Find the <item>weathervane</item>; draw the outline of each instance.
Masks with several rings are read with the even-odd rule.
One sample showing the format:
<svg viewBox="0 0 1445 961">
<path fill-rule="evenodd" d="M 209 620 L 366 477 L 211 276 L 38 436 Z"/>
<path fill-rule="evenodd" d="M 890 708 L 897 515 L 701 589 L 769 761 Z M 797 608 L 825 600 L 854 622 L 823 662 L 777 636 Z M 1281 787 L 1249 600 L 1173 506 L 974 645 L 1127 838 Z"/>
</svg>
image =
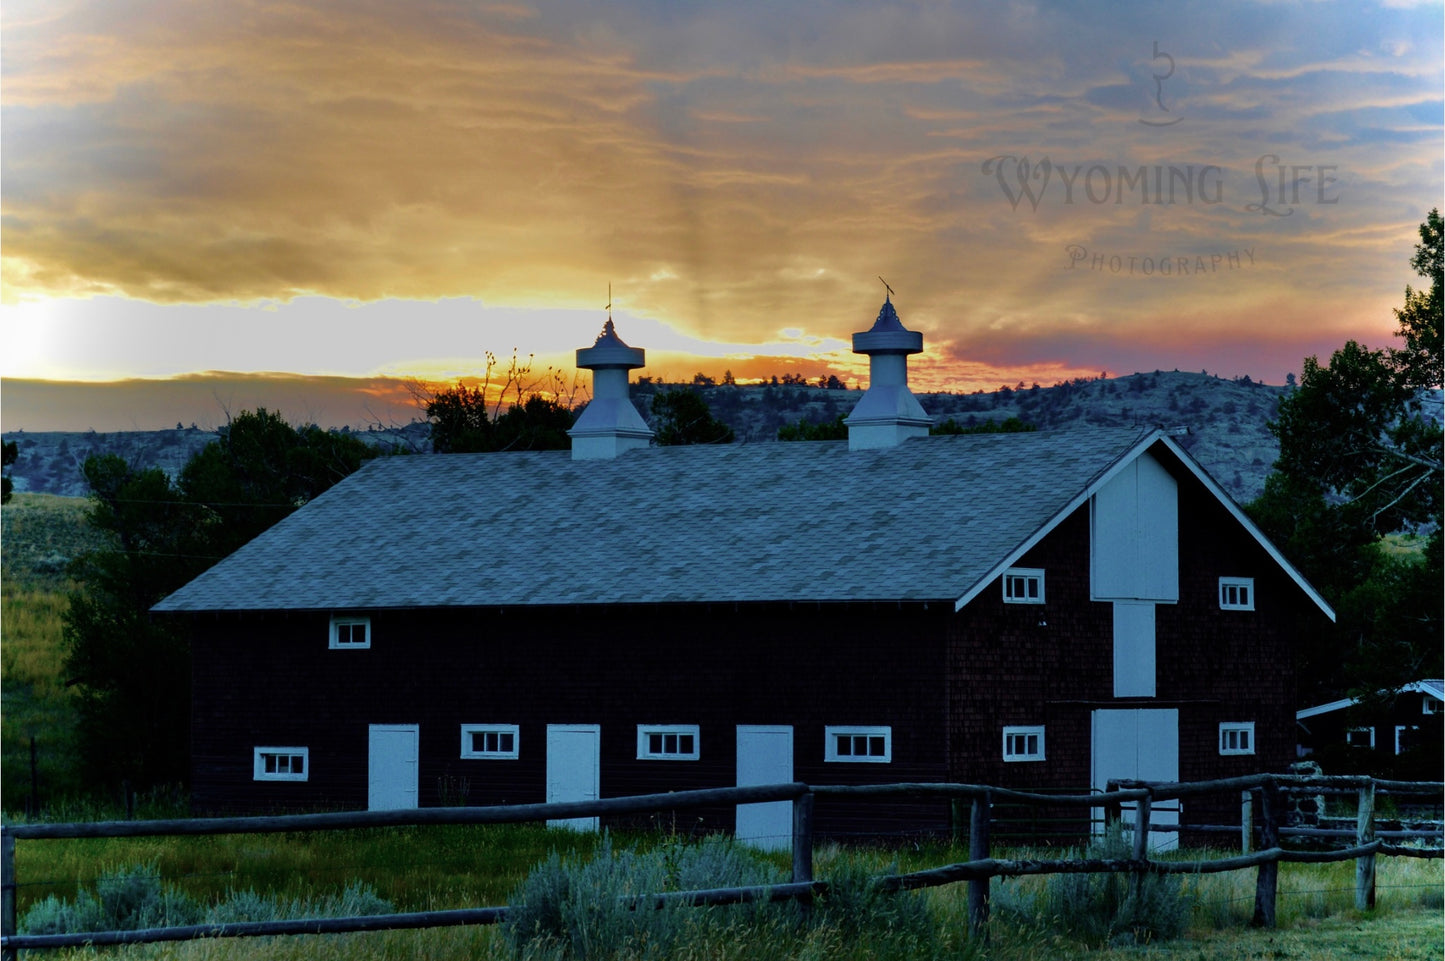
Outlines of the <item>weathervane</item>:
<svg viewBox="0 0 1445 961">
<path fill-rule="evenodd" d="M 886 291 L 885 302 L 891 302 L 891 296 L 894 291 L 888 283 L 880 275 L 878 278 L 884 285 Z"/>
</svg>

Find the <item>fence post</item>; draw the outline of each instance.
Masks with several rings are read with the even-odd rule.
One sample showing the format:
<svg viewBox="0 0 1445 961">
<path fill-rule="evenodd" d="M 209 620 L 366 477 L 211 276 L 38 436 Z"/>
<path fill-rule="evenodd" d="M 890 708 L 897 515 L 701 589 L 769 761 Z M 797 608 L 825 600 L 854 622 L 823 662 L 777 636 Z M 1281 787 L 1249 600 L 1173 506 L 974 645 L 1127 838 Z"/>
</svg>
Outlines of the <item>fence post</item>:
<svg viewBox="0 0 1445 961">
<path fill-rule="evenodd" d="M 792 881 L 796 883 L 813 882 L 813 828 L 815 796 L 810 789 L 793 800 L 793 838 Z"/>
<path fill-rule="evenodd" d="M 1277 859 L 1261 864 L 1258 869 L 1254 914 L 1251 922 L 1252 926 L 1272 928 L 1276 926 L 1276 902 L 1279 865 Z M 1282 805 L 1282 797 L 1273 778 L 1266 778 L 1260 791 L 1261 811 L 1260 833 L 1262 851 L 1279 847 L 1279 821 Z"/>
<path fill-rule="evenodd" d="M 1132 851 L 1132 859 L 1137 862 L 1144 862 L 1148 860 L 1150 830 L 1152 814 L 1152 788 L 1149 792 L 1137 802 Z M 1146 873 L 1145 868 L 1136 868 L 1131 881 L 1131 887 L 1137 903 L 1141 896 Z"/>
<path fill-rule="evenodd" d="M 990 855 L 991 811 L 991 792 L 985 791 L 974 796 L 972 801 L 969 840 L 969 861 L 986 860 Z M 970 930 L 974 937 L 982 936 L 989 918 L 990 878 L 971 879 L 968 883 L 968 903 Z"/>
<path fill-rule="evenodd" d="M 1252 848 L 1253 836 L 1253 792 L 1249 788 L 1241 792 L 1241 854 L 1249 854 Z"/>
<path fill-rule="evenodd" d="M 31 735 L 29 744 L 30 782 L 30 797 L 27 805 L 27 809 L 31 816 L 38 817 L 40 810 L 40 800 L 38 770 L 38 762 L 37 739 L 35 735 Z"/>
<path fill-rule="evenodd" d="M 1376 855 L 1368 854 L 1356 859 L 1355 907 L 1359 910 L 1372 910 L 1376 903 Z M 1370 844 L 1375 838 L 1374 810 L 1375 804 L 1375 781 L 1371 779 L 1359 792 L 1359 803 L 1357 816 L 1356 845 Z"/>
<path fill-rule="evenodd" d="M 1116 800 L 1109 802 L 1103 806 L 1103 830 L 1099 832 L 1093 832 L 1107 835 L 1111 825 L 1122 820 L 1122 803 Z M 1111 779 L 1106 784 L 1106 793 L 1112 793 L 1120 789 L 1117 781 Z M 1092 828 L 1094 824 L 1092 812 L 1090 818 Z"/>
<path fill-rule="evenodd" d="M 17 899 L 15 868 L 15 838 L 8 830 L 0 825 L 0 933 L 9 938 L 17 933 Z M 4 961 L 15 961 L 19 952 L 7 947 L 0 954 Z"/>
</svg>

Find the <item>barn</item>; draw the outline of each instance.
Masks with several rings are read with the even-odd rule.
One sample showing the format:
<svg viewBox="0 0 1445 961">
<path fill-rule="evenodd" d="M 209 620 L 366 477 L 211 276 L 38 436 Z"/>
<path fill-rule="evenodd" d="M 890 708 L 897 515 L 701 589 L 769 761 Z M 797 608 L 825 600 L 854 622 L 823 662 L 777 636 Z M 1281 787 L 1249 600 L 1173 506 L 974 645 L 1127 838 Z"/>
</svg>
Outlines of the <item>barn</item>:
<svg viewBox="0 0 1445 961">
<path fill-rule="evenodd" d="M 929 418 L 907 387 L 907 358 L 923 346 L 886 301 L 872 329 L 854 336 L 854 350 L 870 357 L 870 385 L 850 417 L 848 441 L 659 447 L 627 397 L 628 373 L 645 359 L 608 324 L 594 346 L 578 351 L 578 367 L 594 371 L 594 397 L 572 430 L 572 450 L 376 459 L 156 606 L 157 612 L 189 620 L 193 653 L 193 804 L 202 812 L 540 802 L 796 780 L 819 784 L 959 781 L 1087 792 L 1112 778 L 1195 779 L 1284 769 L 1295 753 L 1293 649 L 1333 615 L 1326 603 L 1168 432 L 1147 428 L 928 437 Z M 932 800 L 879 809 L 820 804 L 817 829 L 838 835 L 947 829 L 949 806 Z M 760 844 L 785 843 L 791 827 L 785 804 L 689 813 L 686 825 L 731 830 Z"/>
</svg>

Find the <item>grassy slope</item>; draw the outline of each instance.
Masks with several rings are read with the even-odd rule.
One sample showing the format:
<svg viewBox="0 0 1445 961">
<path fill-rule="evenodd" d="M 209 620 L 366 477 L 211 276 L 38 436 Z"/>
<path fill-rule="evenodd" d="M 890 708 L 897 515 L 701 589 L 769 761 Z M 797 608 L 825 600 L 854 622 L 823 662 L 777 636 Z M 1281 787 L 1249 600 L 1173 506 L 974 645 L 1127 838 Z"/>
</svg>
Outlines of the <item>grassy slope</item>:
<svg viewBox="0 0 1445 961">
<path fill-rule="evenodd" d="M 18 494 L 0 510 L 0 638 L 0 791 L 5 809 L 22 809 L 30 792 L 30 738 L 35 737 L 40 787 L 45 796 L 74 793 L 80 788 L 75 759 L 75 734 L 72 695 L 60 674 L 64 650 L 60 619 L 66 607 L 66 593 L 72 586 L 65 574 L 67 563 L 79 553 L 100 545 L 84 523 L 86 500 L 39 494 Z"/>
</svg>

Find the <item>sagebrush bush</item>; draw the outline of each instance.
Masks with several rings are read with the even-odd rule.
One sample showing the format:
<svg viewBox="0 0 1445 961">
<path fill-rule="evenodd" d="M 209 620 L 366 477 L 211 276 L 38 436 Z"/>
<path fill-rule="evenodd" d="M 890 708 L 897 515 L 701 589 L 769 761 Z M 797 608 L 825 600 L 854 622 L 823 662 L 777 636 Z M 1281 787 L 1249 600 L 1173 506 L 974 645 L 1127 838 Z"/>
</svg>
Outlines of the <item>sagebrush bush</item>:
<svg viewBox="0 0 1445 961">
<path fill-rule="evenodd" d="M 378 897 L 368 885 L 353 881 L 339 894 L 304 900 L 279 901 L 251 890 L 231 892 L 226 899 L 208 909 L 185 893 L 162 883 L 155 862 L 104 871 L 97 879 L 94 891 L 78 890 L 75 900 L 64 900 L 52 895 L 32 905 L 19 923 L 19 931 L 28 934 L 60 934 L 270 920 L 289 918 L 342 917 L 393 913 L 394 905 Z"/>
<path fill-rule="evenodd" d="M 642 896 L 667 892 L 771 884 L 781 880 L 774 868 L 758 860 L 726 838 L 716 837 L 692 846 L 674 842 L 648 851 L 615 850 L 606 836 L 588 862 L 565 859 L 555 853 L 535 867 L 509 901 L 512 907 L 504 931 L 516 957 L 536 957 L 541 953 L 588 961 L 622 955 L 639 958 L 666 957 L 684 942 L 701 938 L 718 926 L 756 919 L 770 907 L 764 903 L 716 908 L 696 908 L 672 900 L 658 906 Z"/>
<path fill-rule="evenodd" d="M 829 873 L 827 894 L 815 900 L 813 923 L 836 927 L 847 941 L 866 935 L 880 936 L 890 941 L 910 946 L 918 957 L 932 956 L 937 940 L 937 929 L 924 896 L 919 892 L 881 890 L 875 885 L 872 873 L 863 866 L 847 861 L 838 861 Z M 896 863 L 888 870 L 888 874 L 898 874 Z"/>
<path fill-rule="evenodd" d="M 20 924 L 21 930 L 34 934 L 57 934 L 109 930 L 130 930 L 197 923 L 202 913 L 196 902 L 184 894 L 162 885 L 156 864 L 155 862 L 105 871 L 98 877 L 94 893 L 80 889 L 74 901 L 67 901 L 51 896 L 33 905 Z"/>
<path fill-rule="evenodd" d="M 1052 874 L 1040 885 L 1002 884 L 994 901 L 995 909 L 1003 914 L 1048 923 L 1085 942 L 1097 944 L 1143 943 L 1179 937 L 1188 928 L 1193 906 L 1178 876 L 1150 874 L 1141 879 L 1127 873 Z M 1091 843 L 1083 853 L 1070 852 L 1068 856 L 1095 859 L 1126 860 L 1133 857 L 1131 841 L 1124 836 L 1122 824 L 1116 823 L 1102 836 Z"/>
</svg>

